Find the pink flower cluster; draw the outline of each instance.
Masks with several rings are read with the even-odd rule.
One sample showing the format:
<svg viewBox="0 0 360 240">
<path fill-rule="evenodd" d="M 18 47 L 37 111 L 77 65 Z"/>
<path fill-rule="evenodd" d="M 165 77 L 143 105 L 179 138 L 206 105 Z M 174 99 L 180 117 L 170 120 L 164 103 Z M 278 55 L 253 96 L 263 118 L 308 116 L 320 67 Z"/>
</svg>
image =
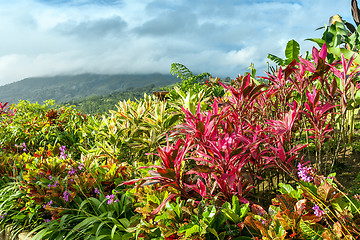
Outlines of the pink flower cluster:
<svg viewBox="0 0 360 240">
<path fill-rule="evenodd" d="M 302 181 L 309 182 L 313 181 L 314 178 L 312 177 L 314 170 L 309 166 L 305 167 L 304 165 L 304 168 L 300 162 L 297 167 L 298 168 L 298 172 L 297 173 L 299 177 Z"/>
<path fill-rule="evenodd" d="M 46 206 L 51 207 L 52 207 L 53 201 L 51 200 L 45 205 L 44 203 L 43 207 L 45 210 Z"/>
<path fill-rule="evenodd" d="M 314 210 L 314 214 L 319 217 L 320 217 L 326 213 L 322 210 L 321 210 L 319 206 L 315 204 L 315 205 L 312 209 Z"/>
<path fill-rule="evenodd" d="M 72 195 L 66 190 L 63 194 L 63 198 L 67 203 L 69 201 L 69 197 Z"/>
<path fill-rule="evenodd" d="M 25 153 L 27 150 L 26 144 L 24 143 L 23 143 L 20 145 L 15 144 L 15 147 L 18 148 L 22 148 L 22 149 Z"/>
<path fill-rule="evenodd" d="M 116 202 L 120 201 L 117 199 L 115 199 L 115 195 L 113 194 L 109 195 L 108 196 L 107 194 L 106 199 L 108 199 L 107 203 L 108 205 L 114 203 L 112 202 Z"/>
<path fill-rule="evenodd" d="M 66 146 L 61 146 L 60 148 L 59 146 L 60 154 L 60 159 L 66 159 L 67 158 L 67 154 L 65 154 L 66 148 Z"/>
</svg>

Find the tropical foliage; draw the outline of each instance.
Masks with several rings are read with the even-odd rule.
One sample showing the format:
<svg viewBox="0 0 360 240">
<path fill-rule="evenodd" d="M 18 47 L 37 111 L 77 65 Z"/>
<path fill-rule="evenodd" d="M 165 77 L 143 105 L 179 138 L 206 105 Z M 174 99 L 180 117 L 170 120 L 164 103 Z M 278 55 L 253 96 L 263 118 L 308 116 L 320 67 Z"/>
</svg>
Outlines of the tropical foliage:
<svg viewBox="0 0 360 240">
<path fill-rule="evenodd" d="M 40 104 L 21 101 L 15 105 L 0 103 L 0 171 L 1 175 L 0 194 L 0 225 L 11 229 L 12 237 L 24 230 L 29 230 L 34 239 L 356 239 L 360 234 L 360 196 L 344 189 L 333 171 L 337 163 L 346 151 L 358 149 L 355 115 L 360 101 L 358 77 L 360 70 L 353 55 L 347 56 L 335 49 L 352 42 L 347 38 L 340 38 L 343 44 L 335 43 L 328 37 L 320 41 L 321 49 L 314 48 L 308 56 L 300 56 L 298 46 L 293 39 L 286 47 L 286 60 L 270 55 L 270 58 L 280 65 L 257 79 L 253 65 L 250 72 L 227 83 L 206 73 L 196 75 L 183 65 L 173 64 L 172 73 L 180 77 L 182 82 L 169 89 L 165 99 L 146 94 L 137 101 L 121 101 L 106 115 L 85 115 L 74 107 L 56 105 L 51 101 Z M 341 29 L 336 22 L 325 29 L 325 37 L 332 31 Z"/>
</svg>

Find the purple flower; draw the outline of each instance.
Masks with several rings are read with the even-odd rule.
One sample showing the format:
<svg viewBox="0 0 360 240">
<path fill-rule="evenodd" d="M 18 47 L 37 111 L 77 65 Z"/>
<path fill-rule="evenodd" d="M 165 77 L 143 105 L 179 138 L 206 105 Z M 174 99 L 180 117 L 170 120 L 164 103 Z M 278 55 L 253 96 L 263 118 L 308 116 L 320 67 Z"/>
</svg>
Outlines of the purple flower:
<svg viewBox="0 0 360 240">
<path fill-rule="evenodd" d="M 54 184 L 54 185 L 51 186 L 56 187 L 58 183 L 57 179 Z"/>
<path fill-rule="evenodd" d="M 1 213 L 0 218 L 3 218 L 8 214 L 6 213 L 3 214 L 2 215 Z"/>
<path fill-rule="evenodd" d="M 66 190 L 63 194 L 63 198 L 67 203 L 69 200 L 69 196 L 71 196 L 69 192 Z"/>
<path fill-rule="evenodd" d="M 72 169 L 68 172 L 68 176 L 69 174 L 70 176 L 75 174 L 77 171 L 75 168 L 70 168 Z"/>
<path fill-rule="evenodd" d="M 51 199 L 46 205 L 44 203 L 43 207 L 45 210 L 46 206 L 47 206 L 51 207 L 52 203 L 53 203 Z"/>
<path fill-rule="evenodd" d="M 51 183 L 47 185 L 49 189 L 51 188 L 52 184 Z"/>
<path fill-rule="evenodd" d="M 81 162 L 78 167 L 79 171 L 80 169 L 81 171 L 84 166 L 83 162 L 82 164 Z"/>
<path fill-rule="evenodd" d="M 321 210 L 319 206 L 315 204 L 315 205 L 312 209 L 314 210 L 314 214 L 319 217 L 320 217 L 326 213 L 322 210 Z"/>
<path fill-rule="evenodd" d="M 48 178 L 50 179 L 48 180 L 52 180 L 52 176 L 50 174 Z"/>
<path fill-rule="evenodd" d="M 100 194 L 100 191 L 96 188 L 95 187 L 94 191 L 96 194 Z"/>
<path fill-rule="evenodd" d="M 113 203 L 114 201 L 115 196 L 113 193 L 112 195 L 108 195 L 107 194 L 106 199 L 108 199 L 107 203 L 108 205 Z"/>
<path fill-rule="evenodd" d="M 23 151 L 27 151 L 26 144 L 24 143 L 22 143 L 21 147 L 23 147 Z"/>
<path fill-rule="evenodd" d="M 302 181 L 309 182 L 311 182 L 314 178 L 313 179 L 312 175 L 314 171 L 311 166 L 306 167 L 302 167 L 301 163 L 299 163 L 297 167 L 298 168 L 298 172 L 297 173 L 299 177 Z"/>
<path fill-rule="evenodd" d="M 51 221 L 50 219 L 45 219 L 43 220 L 47 223 Z"/>
<path fill-rule="evenodd" d="M 66 146 L 61 146 L 60 148 L 59 146 L 60 154 L 60 159 L 66 159 L 67 158 L 67 154 L 65 154 L 66 148 Z"/>
<path fill-rule="evenodd" d="M 20 145 L 15 144 L 14 146 L 17 148 L 22 148 L 23 151 L 27 151 L 26 145 L 24 142 Z"/>
</svg>

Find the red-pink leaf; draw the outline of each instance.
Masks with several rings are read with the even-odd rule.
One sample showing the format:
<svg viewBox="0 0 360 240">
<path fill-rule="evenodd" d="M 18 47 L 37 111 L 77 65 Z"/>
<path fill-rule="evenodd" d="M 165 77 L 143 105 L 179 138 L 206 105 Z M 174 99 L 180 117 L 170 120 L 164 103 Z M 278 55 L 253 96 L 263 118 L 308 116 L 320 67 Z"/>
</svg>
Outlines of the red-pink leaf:
<svg viewBox="0 0 360 240">
<path fill-rule="evenodd" d="M 206 187 L 204 183 L 199 179 L 198 178 L 197 183 L 198 189 L 194 188 L 194 190 L 198 192 L 202 197 L 206 197 L 207 195 Z"/>
<path fill-rule="evenodd" d="M 144 180 L 142 179 L 134 179 L 132 180 L 126 181 L 120 184 L 119 186 L 124 185 L 132 185 L 138 182 Z"/>
<path fill-rule="evenodd" d="M 309 61 L 300 57 L 299 58 L 300 61 L 304 67 L 304 70 L 314 73 L 316 70 L 315 66 Z"/>
<path fill-rule="evenodd" d="M 155 215 L 161 211 L 161 210 L 166 204 L 169 200 L 178 195 L 179 194 L 170 194 L 158 207 L 154 210 L 153 211 L 151 214 L 151 215 Z"/>
<path fill-rule="evenodd" d="M 321 50 L 320 55 L 320 56 L 324 61 L 326 59 L 327 53 L 327 47 L 326 43 L 324 43 Z"/>
<path fill-rule="evenodd" d="M 319 52 L 314 46 L 312 50 L 312 55 L 315 63 L 318 63 L 319 56 Z"/>
</svg>

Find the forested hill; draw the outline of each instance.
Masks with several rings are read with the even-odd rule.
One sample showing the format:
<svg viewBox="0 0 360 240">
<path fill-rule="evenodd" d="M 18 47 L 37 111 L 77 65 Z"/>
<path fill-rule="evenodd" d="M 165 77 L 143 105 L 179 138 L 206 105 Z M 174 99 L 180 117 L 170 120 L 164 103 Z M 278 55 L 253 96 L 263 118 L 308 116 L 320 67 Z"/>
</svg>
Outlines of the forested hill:
<svg viewBox="0 0 360 240">
<path fill-rule="evenodd" d="M 160 90 L 160 87 L 157 87 L 153 84 L 138 88 L 132 88 L 125 91 L 120 91 L 114 92 L 110 94 L 97 96 L 93 96 L 71 101 L 66 102 L 63 104 L 74 105 L 80 110 L 84 113 L 91 114 L 100 114 L 107 113 L 111 110 L 116 110 L 116 106 L 120 101 L 127 100 L 138 100 L 144 97 L 144 93 L 151 95 L 155 91 Z"/>
<path fill-rule="evenodd" d="M 0 86 L 0 102 L 16 103 L 20 100 L 28 100 L 31 102 L 37 102 L 41 103 L 46 100 L 51 99 L 55 100 L 57 104 L 94 96 L 106 95 L 111 93 L 130 90 L 136 88 L 140 88 L 151 85 L 154 87 L 161 87 L 176 83 L 179 79 L 169 74 L 156 74 L 118 74 L 114 75 L 92 74 L 85 74 L 70 76 L 38 77 L 34 78 L 27 78 L 20 81 L 2 86 Z"/>
</svg>

